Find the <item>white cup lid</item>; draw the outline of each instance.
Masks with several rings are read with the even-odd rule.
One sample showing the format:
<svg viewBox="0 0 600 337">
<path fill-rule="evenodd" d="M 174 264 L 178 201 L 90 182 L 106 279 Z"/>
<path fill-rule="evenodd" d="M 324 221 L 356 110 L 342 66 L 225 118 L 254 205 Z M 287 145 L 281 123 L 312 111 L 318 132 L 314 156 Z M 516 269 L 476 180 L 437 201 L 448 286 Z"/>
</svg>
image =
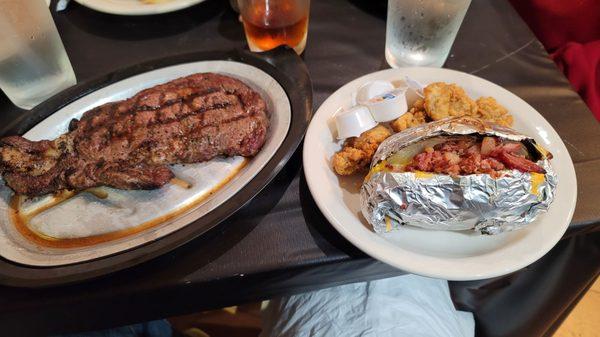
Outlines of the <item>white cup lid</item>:
<svg viewBox="0 0 600 337">
<path fill-rule="evenodd" d="M 337 138 L 342 139 L 352 137 L 358 137 L 362 133 L 375 127 L 377 124 L 368 108 L 359 105 L 346 110 L 341 111 L 336 114 L 335 118 L 338 134 Z"/>
<path fill-rule="evenodd" d="M 357 90 L 356 94 L 356 98 L 354 104 L 363 104 L 367 101 L 375 97 L 386 93 L 395 89 L 392 83 L 388 81 L 379 80 L 375 80 L 364 84 Z"/>
<path fill-rule="evenodd" d="M 408 109 L 406 99 L 406 93 L 407 87 L 402 87 L 381 95 L 376 96 L 363 103 L 370 111 L 375 121 L 380 122 L 387 122 L 397 118 L 406 113 Z"/>
</svg>

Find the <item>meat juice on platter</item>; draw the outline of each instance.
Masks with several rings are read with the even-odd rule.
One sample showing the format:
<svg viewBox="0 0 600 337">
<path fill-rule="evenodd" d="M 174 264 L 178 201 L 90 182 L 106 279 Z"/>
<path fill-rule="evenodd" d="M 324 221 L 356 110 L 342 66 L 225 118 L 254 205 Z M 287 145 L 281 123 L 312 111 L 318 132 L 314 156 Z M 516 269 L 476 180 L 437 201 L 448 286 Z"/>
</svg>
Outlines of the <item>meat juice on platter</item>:
<svg viewBox="0 0 600 337">
<path fill-rule="evenodd" d="M 79 222 L 66 223 L 63 215 L 67 210 L 60 205 L 66 200 L 76 195 L 71 191 L 64 191 L 55 195 L 48 196 L 42 200 L 27 200 L 24 196 L 16 195 L 12 197 L 9 216 L 17 231 L 28 240 L 40 246 L 54 248 L 73 248 L 90 246 L 123 238 L 139 233 L 172 219 L 188 211 L 204 201 L 234 178 L 236 174 L 246 166 L 248 160 L 244 158 L 240 160 L 234 160 L 230 163 L 232 172 L 216 178 L 220 181 L 214 187 L 203 192 L 176 210 L 153 219 L 151 207 L 145 210 L 138 205 L 122 206 L 125 196 L 118 193 L 118 190 L 87 190 L 91 196 L 87 196 L 87 199 L 96 198 L 108 204 L 113 203 L 116 207 L 110 215 L 103 216 L 106 225 L 111 221 L 121 223 L 115 231 L 115 226 L 106 226 L 104 231 L 82 236 L 77 235 L 81 230 Z M 126 218 L 129 213 L 151 213 L 146 216 L 152 219 L 138 224 Z M 51 208 L 56 212 L 47 215 L 42 219 L 37 219 L 36 216 Z M 79 218 L 83 223 L 103 214 L 93 214 Z M 86 203 L 80 200 L 72 200 L 75 204 L 79 203 L 84 208 Z"/>
<path fill-rule="evenodd" d="M 69 124 L 69 131 L 54 140 L 31 141 L 19 136 L 9 136 L 0 140 L 0 171 L 7 186 L 15 192 L 11 202 L 10 217 L 17 230 L 22 236 L 39 245 L 56 248 L 81 247 L 117 239 L 137 233 L 173 218 L 191 209 L 229 182 L 249 162 L 246 158 L 255 156 L 265 144 L 270 123 L 270 113 L 261 95 L 237 79 L 213 73 L 200 73 L 181 78 L 142 91 L 127 100 L 108 103 L 85 112 L 79 120 L 73 119 Z M 69 215 L 61 203 L 75 196 L 80 191 L 89 197 L 68 200 L 76 208 L 83 208 L 91 203 L 103 203 L 112 207 L 109 214 L 80 214 L 66 223 Z M 178 198 L 181 207 L 157 218 L 153 216 L 156 199 L 168 195 Z M 94 232 L 82 237 L 78 222 L 106 222 L 106 231 Z M 193 186 L 186 181 L 196 181 L 204 175 L 216 182 L 208 186 Z M 187 188 L 193 191 L 193 197 L 170 192 L 170 190 Z M 128 216 L 137 213 L 136 219 L 152 219 L 139 223 L 132 223 Z M 51 208 L 55 211 L 44 216 L 44 222 L 35 217 Z M 199 168 L 171 165 L 201 163 Z M 123 193 L 118 190 L 156 190 Z M 114 226 L 122 217 L 124 224 Z M 108 190 L 99 186 L 113 187 Z"/>
</svg>

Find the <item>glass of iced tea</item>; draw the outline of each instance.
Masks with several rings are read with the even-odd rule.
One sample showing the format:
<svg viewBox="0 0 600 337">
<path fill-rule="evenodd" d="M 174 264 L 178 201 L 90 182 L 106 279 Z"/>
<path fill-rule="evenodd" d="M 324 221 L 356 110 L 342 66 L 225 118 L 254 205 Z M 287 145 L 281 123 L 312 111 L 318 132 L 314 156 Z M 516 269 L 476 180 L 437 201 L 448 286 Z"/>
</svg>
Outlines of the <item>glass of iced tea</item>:
<svg viewBox="0 0 600 337">
<path fill-rule="evenodd" d="M 310 0 L 238 0 L 239 7 L 248 44 L 251 51 L 264 51 L 269 50 L 281 45 L 287 45 L 291 47 L 299 54 L 303 52 L 306 45 Z"/>
</svg>

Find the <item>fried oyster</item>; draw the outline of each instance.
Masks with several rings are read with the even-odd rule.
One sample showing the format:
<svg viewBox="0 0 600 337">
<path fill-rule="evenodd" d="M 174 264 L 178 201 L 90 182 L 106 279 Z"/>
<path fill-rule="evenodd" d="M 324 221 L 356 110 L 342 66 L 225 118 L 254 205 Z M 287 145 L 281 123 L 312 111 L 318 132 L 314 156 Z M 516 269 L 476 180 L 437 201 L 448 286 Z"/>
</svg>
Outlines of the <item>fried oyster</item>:
<svg viewBox="0 0 600 337">
<path fill-rule="evenodd" d="M 480 97 L 476 102 L 478 108 L 477 113 L 474 117 L 487 121 L 495 123 L 503 126 L 508 127 L 512 126 L 513 122 L 513 117 L 508 112 L 508 110 L 498 103 L 494 98 L 490 97 Z"/>
<path fill-rule="evenodd" d="M 424 100 L 418 99 L 413 105 L 410 110 L 395 120 L 390 123 L 390 125 L 395 132 L 400 132 L 406 129 L 420 125 L 426 123 L 430 121 L 429 117 L 424 109 Z"/>
<path fill-rule="evenodd" d="M 353 137 L 346 140 L 342 149 L 333 156 L 332 163 L 335 172 L 340 175 L 350 175 L 364 170 L 370 165 L 371 160 L 379 145 L 382 142 L 392 134 L 385 126 L 379 125 L 369 130 L 364 132 L 358 137 Z"/>
<path fill-rule="evenodd" d="M 424 107 L 431 119 L 438 120 L 449 117 L 474 116 L 477 112 L 478 108 L 476 102 L 471 99 L 465 92 L 463 88 L 455 84 L 448 84 L 441 82 L 436 82 L 425 87 L 424 92 L 425 99 L 424 102 Z"/>
</svg>

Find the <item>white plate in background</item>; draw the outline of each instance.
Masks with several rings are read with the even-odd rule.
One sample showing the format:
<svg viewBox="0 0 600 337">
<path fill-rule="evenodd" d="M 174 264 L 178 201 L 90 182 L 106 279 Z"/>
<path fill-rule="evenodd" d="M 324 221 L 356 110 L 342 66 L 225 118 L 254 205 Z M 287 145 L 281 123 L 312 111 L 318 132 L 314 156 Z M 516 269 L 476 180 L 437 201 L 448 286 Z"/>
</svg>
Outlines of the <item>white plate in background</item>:
<svg viewBox="0 0 600 337">
<path fill-rule="evenodd" d="M 204 1 L 206 0 L 154 0 L 154 2 L 149 1 L 131 0 L 74 0 L 78 3 L 91 9 L 104 13 L 122 15 L 130 15 L 134 16 L 141 15 L 151 15 L 171 12 L 186 8 Z"/>
</svg>

